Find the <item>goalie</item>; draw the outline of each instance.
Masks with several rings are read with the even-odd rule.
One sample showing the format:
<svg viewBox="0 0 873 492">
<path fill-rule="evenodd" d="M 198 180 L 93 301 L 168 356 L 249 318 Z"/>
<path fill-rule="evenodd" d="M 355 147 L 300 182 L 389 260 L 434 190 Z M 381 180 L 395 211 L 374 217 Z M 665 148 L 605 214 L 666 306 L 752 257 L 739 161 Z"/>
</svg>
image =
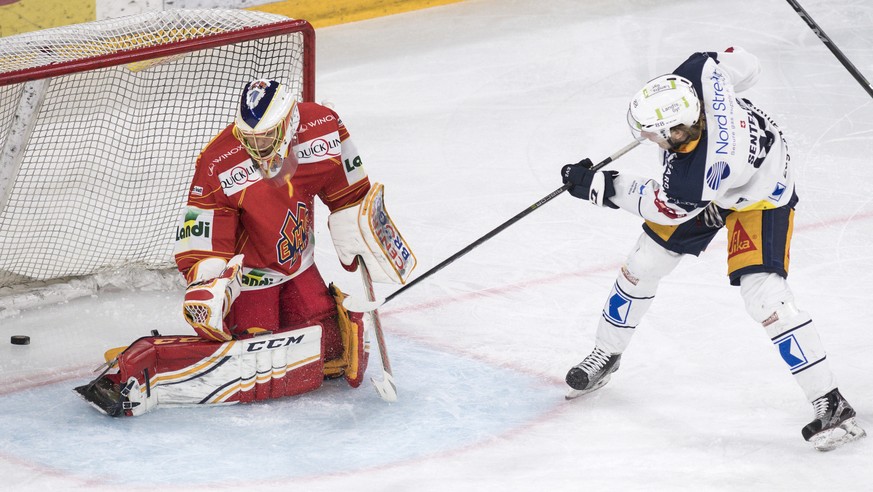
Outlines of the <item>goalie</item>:
<svg viewBox="0 0 873 492">
<path fill-rule="evenodd" d="M 260 79 L 245 84 L 235 121 L 213 138 L 198 157 L 185 212 L 176 233 L 175 260 L 188 285 L 183 304 L 183 314 L 198 336 L 143 337 L 119 353 L 107 353 L 107 370 L 118 368 L 75 390 L 109 415 L 139 415 L 159 405 L 179 405 L 248 402 L 304 393 L 319 388 L 324 379 L 344 377 L 351 387 L 359 387 L 368 363 L 368 328 L 363 315 L 342 308 L 343 293 L 332 284 L 327 287 L 314 262 L 313 228 L 315 195 L 331 210 L 328 222 L 338 257 L 348 271 L 356 270 L 360 262 L 374 281 L 404 283 L 416 260 L 385 211 L 382 185 L 371 186 L 359 155 L 337 113 L 317 103 L 298 102 L 286 85 L 274 80 Z"/>
</svg>

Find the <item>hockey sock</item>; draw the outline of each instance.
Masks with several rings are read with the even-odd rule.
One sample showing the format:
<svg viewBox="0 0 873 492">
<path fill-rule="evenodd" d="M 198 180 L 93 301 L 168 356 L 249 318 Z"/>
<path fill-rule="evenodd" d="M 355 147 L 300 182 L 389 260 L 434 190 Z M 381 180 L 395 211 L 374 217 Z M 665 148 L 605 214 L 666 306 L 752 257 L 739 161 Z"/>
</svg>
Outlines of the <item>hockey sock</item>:
<svg viewBox="0 0 873 492">
<path fill-rule="evenodd" d="M 763 326 L 786 364 L 810 402 L 836 388 L 835 378 L 826 359 L 826 354 L 815 326 L 809 314 L 798 310 L 794 303 L 794 296 L 784 277 L 774 273 L 758 273 L 745 275 L 741 279 L 741 291 L 749 315 Z"/>
<path fill-rule="evenodd" d="M 788 304 L 774 313 L 776 320 L 764 327 L 785 363 L 810 402 L 836 388 L 835 378 L 829 366 L 824 348 L 812 319 L 807 313 L 797 311 L 792 304 Z"/>
<path fill-rule="evenodd" d="M 627 347 L 638 324 L 651 305 L 661 279 L 672 271 L 681 260 L 682 255 L 667 250 L 643 233 L 638 240 L 621 271 L 608 297 L 597 329 L 596 346 L 612 354 L 621 354 Z"/>
<path fill-rule="evenodd" d="M 620 354 L 627 348 L 637 325 L 652 303 L 657 287 L 657 283 L 645 282 L 638 281 L 623 267 L 608 297 L 598 324 L 596 339 L 596 346 L 611 354 Z"/>
</svg>

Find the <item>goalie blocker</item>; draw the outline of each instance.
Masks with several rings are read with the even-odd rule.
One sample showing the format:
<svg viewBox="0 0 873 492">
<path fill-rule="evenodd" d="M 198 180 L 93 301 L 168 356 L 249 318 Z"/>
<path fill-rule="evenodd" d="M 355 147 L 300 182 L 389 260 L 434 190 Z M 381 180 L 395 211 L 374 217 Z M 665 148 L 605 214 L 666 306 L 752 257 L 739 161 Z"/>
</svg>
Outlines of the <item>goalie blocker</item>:
<svg viewBox="0 0 873 492">
<path fill-rule="evenodd" d="M 344 350 L 341 358 L 325 361 L 321 352 L 322 326 L 315 325 L 218 343 L 194 336 L 154 336 L 141 338 L 120 352 L 113 350 L 107 351 L 107 369 L 91 383 L 75 388 L 76 392 L 101 411 L 111 416 L 139 416 L 159 406 L 182 406 L 244 403 L 301 394 L 318 389 L 324 380 L 343 376 L 352 388 L 361 385 L 369 356 L 368 331 L 359 313 L 348 313 L 342 306 L 343 294 L 331 284 L 331 290 L 337 303 Z"/>
<path fill-rule="evenodd" d="M 327 218 L 332 239 L 339 259 L 347 270 L 354 271 L 357 267 L 356 257 L 360 257 L 366 266 L 373 282 L 404 284 L 417 264 L 417 260 L 388 213 L 384 202 L 384 185 L 375 182 L 362 202 L 358 205 L 334 212 Z"/>
</svg>

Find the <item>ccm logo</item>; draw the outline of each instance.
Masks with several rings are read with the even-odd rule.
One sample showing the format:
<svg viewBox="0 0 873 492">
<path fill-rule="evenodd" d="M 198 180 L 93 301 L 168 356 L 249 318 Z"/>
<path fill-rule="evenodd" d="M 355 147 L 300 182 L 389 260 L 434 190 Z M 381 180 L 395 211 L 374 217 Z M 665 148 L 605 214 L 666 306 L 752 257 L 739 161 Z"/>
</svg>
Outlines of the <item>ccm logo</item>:
<svg viewBox="0 0 873 492">
<path fill-rule="evenodd" d="M 289 337 L 260 341 L 250 343 L 246 349 L 247 352 L 254 352 L 264 350 L 269 350 L 288 346 L 293 344 L 297 344 L 301 343 L 305 335 L 301 335 L 297 337 L 289 336 Z"/>
<path fill-rule="evenodd" d="M 201 342 L 204 340 L 198 337 L 175 337 L 171 338 L 156 338 L 151 342 L 155 345 L 171 344 L 176 343 L 188 343 Z"/>
</svg>

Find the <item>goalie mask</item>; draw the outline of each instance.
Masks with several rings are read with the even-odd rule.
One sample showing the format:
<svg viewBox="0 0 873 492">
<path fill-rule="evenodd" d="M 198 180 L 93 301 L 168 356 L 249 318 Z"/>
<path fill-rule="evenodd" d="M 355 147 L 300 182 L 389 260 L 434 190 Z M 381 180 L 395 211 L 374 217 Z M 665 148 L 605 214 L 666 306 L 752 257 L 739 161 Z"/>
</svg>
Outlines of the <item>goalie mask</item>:
<svg viewBox="0 0 873 492">
<path fill-rule="evenodd" d="M 296 99 L 286 85 L 273 80 L 259 79 L 246 84 L 241 96 L 240 104 L 233 129 L 233 133 L 253 160 L 257 163 L 261 175 L 266 179 L 281 178 L 283 182 L 293 176 L 298 164 L 296 157 L 292 150 L 296 143 L 296 136 L 300 120 Z"/>
<path fill-rule="evenodd" d="M 665 142 L 670 143 L 670 130 L 676 126 L 685 125 L 690 128 L 697 123 L 700 118 L 700 102 L 692 83 L 688 80 L 678 75 L 668 74 L 656 78 L 648 82 L 631 100 L 627 114 L 627 120 L 635 139 L 639 141 L 649 140 L 658 143 Z"/>
</svg>

